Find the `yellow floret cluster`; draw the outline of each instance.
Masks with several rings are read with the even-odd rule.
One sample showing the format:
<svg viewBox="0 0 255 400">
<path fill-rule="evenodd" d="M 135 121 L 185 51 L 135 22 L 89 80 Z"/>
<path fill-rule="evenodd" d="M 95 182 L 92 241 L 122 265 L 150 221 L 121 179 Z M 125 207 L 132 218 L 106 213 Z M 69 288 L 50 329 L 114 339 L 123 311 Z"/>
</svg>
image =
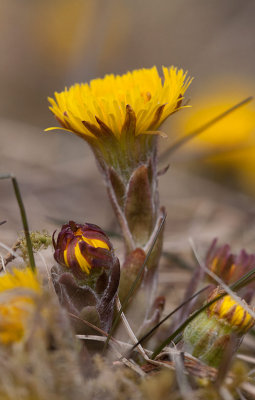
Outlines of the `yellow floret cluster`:
<svg viewBox="0 0 255 400">
<path fill-rule="evenodd" d="M 208 307 L 208 311 L 209 313 L 226 322 L 232 327 L 243 333 L 247 332 L 254 324 L 254 319 L 248 311 L 244 308 L 235 300 L 231 296 L 227 295 L 225 296 Z M 247 304 L 243 301 L 245 300 L 240 300 L 243 304 Z"/>
<path fill-rule="evenodd" d="M 140 69 L 129 72 L 121 76 L 107 75 L 102 79 L 93 79 L 90 83 L 76 84 L 65 90 L 59 93 L 55 92 L 55 99 L 51 98 L 48 99 L 51 105 L 50 109 L 63 127 L 62 129 L 73 132 L 85 138 L 95 138 L 95 128 L 99 119 L 103 122 L 110 131 L 114 134 L 115 138 L 120 139 L 122 130 L 126 116 L 127 106 L 131 107 L 135 115 L 136 120 L 135 135 L 155 133 L 156 130 L 168 116 L 180 108 L 181 100 L 191 81 L 183 70 L 178 70 L 174 67 L 163 67 L 163 80 L 160 76 L 156 67 L 149 69 Z M 89 127 L 87 123 L 94 125 L 94 130 Z M 46 129 L 49 130 L 62 128 L 56 127 Z"/>
</svg>

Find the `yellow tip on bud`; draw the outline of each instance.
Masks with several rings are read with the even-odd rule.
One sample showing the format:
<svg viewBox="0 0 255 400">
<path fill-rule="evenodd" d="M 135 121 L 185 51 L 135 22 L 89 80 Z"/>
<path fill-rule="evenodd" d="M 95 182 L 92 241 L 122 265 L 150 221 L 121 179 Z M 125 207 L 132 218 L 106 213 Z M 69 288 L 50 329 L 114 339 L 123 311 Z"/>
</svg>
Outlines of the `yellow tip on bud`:
<svg viewBox="0 0 255 400">
<path fill-rule="evenodd" d="M 63 225 L 56 242 L 53 240 L 55 251 L 54 256 L 57 262 L 62 265 L 71 269 L 79 275 L 81 271 L 87 274 L 90 274 L 92 268 L 109 268 L 109 266 L 112 261 L 112 247 L 108 238 L 102 230 L 98 226 L 91 224 L 77 224 L 70 220 L 69 224 Z"/>
<path fill-rule="evenodd" d="M 253 326 L 255 322 L 254 318 L 250 315 L 248 311 L 244 308 L 229 295 L 226 295 L 208 307 L 207 312 L 209 316 L 214 316 L 218 318 L 231 326 L 235 330 L 241 333 L 245 333 Z M 223 292 L 223 289 L 216 288 L 211 295 L 208 300 L 208 302 Z M 240 302 L 245 305 L 247 305 L 244 300 L 240 300 Z"/>
<path fill-rule="evenodd" d="M 225 293 L 222 289 L 218 287 L 212 292 L 207 301 L 208 303 L 215 299 L 215 302 L 209 305 L 207 309 L 203 311 L 186 326 L 183 336 L 185 350 L 209 365 L 214 367 L 218 367 L 222 361 L 226 350 L 228 346 L 232 346 L 234 355 L 241 342 L 243 335 L 254 325 L 255 321 L 248 311 L 244 300 L 237 301 L 230 296 L 226 295 L 217 300 L 219 296 Z"/>
</svg>

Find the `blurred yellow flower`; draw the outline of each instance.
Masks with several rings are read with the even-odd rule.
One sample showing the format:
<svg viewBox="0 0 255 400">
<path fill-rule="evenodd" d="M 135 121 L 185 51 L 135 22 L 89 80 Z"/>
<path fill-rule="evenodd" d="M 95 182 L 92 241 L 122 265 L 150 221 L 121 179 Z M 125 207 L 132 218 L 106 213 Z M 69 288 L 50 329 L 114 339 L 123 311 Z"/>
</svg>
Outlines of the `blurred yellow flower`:
<svg viewBox="0 0 255 400">
<path fill-rule="evenodd" d="M 190 144 L 193 148 L 215 150 L 228 150 L 240 145 L 244 145 L 253 139 L 255 128 L 255 109 L 253 104 L 248 104 L 238 109 L 221 120 L 193 139 Z M 202 96 L 197 102 L 193 101 L 192 111 L 176 121 L 178 125 L 174 127 L 182 135 L 190 132 L 198 128 L 218 115 L 229 109 L 242 100 L 245 97 L 237 91 L 223 90 L 219 86 L 219 94 L 208 96 Z"/>
<path fill-rule="evenodd" d="M 255 103 L 254 100 L 249 103 L 237 109 L 195 137 L 183 147 L 184 160 L 188 161 L 189 165 L 193 160 L 195 169 L 200 171 L 221 181 L 225 181 L 250 193 L 255 195 Z M 235 78 L 220 80 L 213 85 L 209 84 L 206 88 L 206 95 L 203 91 L 196 99 L 192 99 L 192 109 L 188 112 L 181 115 L 177 115 L 171 122 L 171 130 L 182 137 L 202 126 L 244 99 L 253 94 L 255 82 L 253 81 L 246 82 L 241 78 Z"/>
<path fill-rule="evenodd" d="M 29 267 L 23 270 L 13 269 L 12 273 L 8 272 L 0 276 L 0 343 L 5 344 L 10 344 L 21 340 L 25 331 L 25 327 L 31 313 L 34 309 L 35 303 L 34 295 L 39 294 L 41 291 L 40 285 L 36 275 Z"/>
<path fill-rule="evenodd" d="M 164 80 L 160 77 L 156 67 L 149 69 L 134 70 L 121 76 L 107 75 L 102 79 L 94 79 L 90 83 L 76 84 L 60 93 L 55 92 L 55 100 L 49 97 L 50 109 L 64 129 L 73 132 L 87 140 L 96 139 L 121 140 L 123 131 L 128 129 L 133 136 L 155 133 L 158 128 L 169 115 L 181 108 L 181 100 L 191 81 L 183 71 L 173 67 L 163 67 Z M 62 129 L 53 127 L 45 130 Z"/>
</svg>

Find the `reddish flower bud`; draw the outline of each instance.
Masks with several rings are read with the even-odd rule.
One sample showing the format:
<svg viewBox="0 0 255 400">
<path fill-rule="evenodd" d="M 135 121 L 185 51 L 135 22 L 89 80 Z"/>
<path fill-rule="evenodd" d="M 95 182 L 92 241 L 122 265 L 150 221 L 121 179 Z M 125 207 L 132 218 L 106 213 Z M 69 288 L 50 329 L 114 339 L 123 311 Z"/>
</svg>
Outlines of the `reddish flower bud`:
<svg viewBox="0 0 255 400">
<path fill-rule="evenodd" d="M 69 221 L 68 224 L 63 225 L 56 242 L 55 242 L 53 234 L 53 243 L 55 251 L 54 256 L 55 260 L 64 267 L 71 268 L 73 272 L 79 275 L 82 271 L 89 275 L 93 268 L 100 268 L 109 269 L 112 263 L 113 255 L 112 245 L 104 232 L 96 225 L 86 223 L 84 225 Z"/>
<path fill-rule="evenodd" d="M 214 239 L 207 253 L 206 258 L 206 264 L 208 268 L 222 279 L 226 284 L 230 284 L 241 278 L 244 275 L 255 267 L 255 254 L 248 254 L 245 250 L 241 250 L 239 254 L 233 254 L 229 245 L 217 246 L 217 239 Z"/>
<path fill-rule="evenodd" d="M 119 260 L 115 255 L 111 244 L 107 236 L 98 226 L 91 224 L 79 224 L 71 221 L 67 224 L 63 225 L 56 242 L 53 234 L 53 243 L 55 251 L 54 256 L 59 265 L 52 267 L 51 273 L 54 286 L 57 294 L 62 305 L 72 314 L 76 315 L 79 318 L 73 321 L 75 328 L 78 333 L 88 333 L 86 326 L 81 320 L 84 319 L 108 332 L 111 326 L 115 305 L 115 301 L 119 284 L 120 273 Z"/>
</svg>

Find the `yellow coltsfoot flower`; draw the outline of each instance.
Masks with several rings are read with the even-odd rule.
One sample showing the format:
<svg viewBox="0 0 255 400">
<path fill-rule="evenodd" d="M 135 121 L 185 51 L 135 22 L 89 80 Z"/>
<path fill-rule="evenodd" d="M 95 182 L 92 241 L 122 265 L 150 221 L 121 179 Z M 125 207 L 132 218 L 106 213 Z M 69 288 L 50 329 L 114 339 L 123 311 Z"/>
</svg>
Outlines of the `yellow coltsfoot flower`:
<svg viewBox="0 0 255 400">
<path fill-rule="evenodd" d="M 41 288 L 37 276 L 29 267 L 23 270 L 15 269 L 11 272 L 7 272 L 0 276 L 0 343 L 7 345 L 19 341 L 23 338 L 29 318 L 35 309 L 35 296 L 41 293 Z"/>
<path fill-rule="evenodd" d="M 89 83 L 77 84 L 59 93 L 55 92 L 55 99 L 49 97 L 50 109 L 63 128 L 53 127 L 45 130 L 63 129 L 72 132 L 86 140 L 90 144 L 99 160 L 107 163 L 118 169 L 126 169 L 143 161 L 147 158 L 145 153 L 150 152 L 153 142 L 153 137 L 159 133 L 158 129 L 164 120 L 171 114 L 180 109 L 184 94 L 191 82 L 186 73 L 174 67 L 163 67 L 163 80 L 155 68 L 135 70 L 121 76 L 107 75 L 102 79 L 95 79 Z"/>
<path fill-rule="evenodd" d="M 98 131 L 102 128 L 101 121 L 111 131 L 115 138 L 121 142 L 125 120 L 129 114 L 134 113 L 136 118 L 136 124 L 132 133 L 136 136 L 140 134 L 148 134 L 155 131 L 167 117 L 179 108 L 185 92 L 191 81 L 183 71 L 173 67 L 167 68 L 163 66 L 164 81 L 159 75 L 156 67 L 153 68 L 136 70 L 127 73 L 121 76 L 107 75 L 102 79 L 97 79 L 93 80 L 89 83 L 77 84 L 60 93 L 55 92 L 55 99 L 49 98 L 51 105 L 50 109 L 62 125 L 64 130 L 68 130 L 86 138 L 101 138 Z M 107 139 L 107 132 L 102 132 L 105 141 Z M 96 128 L 90 125 L 98 123 Z M 50 130 L 60 128 L 47 128 Z"/>
<path fill-rule="evenodd" d="M 64 130 L 71 132 L 84 139 L 90 146 L 95 156 L 106 183 L 108 194 L 120 225 L 125 243 L 125 256 L 133 255 L 136 248 L 146 249 L 152 242 L 155 234 L 163 218 L 164 211 L 160 207 L 157 181 L 158 177 L 157 164 L 157 138 L 160 133 L 159 128 L 166 118 L 182 108 L 181 104 L 185 93 L 191 81 L 186 72 L 173 67 L 162 67 L 162 78 L 156 67 L 148 69 L 135 70 L 121 76 L 107 75 L 102 79 L 96 79 L 84 84 L 76 84 L 60 93 L 55 93 L 55 98 L 49 98 L 50 109 Z M 60 257 L 57 261 L 62 265 L 71 265 L 68 258 L 74 260 L 73 265 L 76 271 L 85 270 L 90 271 L 90 275 L 85 277 L 87 282 L 93 271 L 87 263 L 87 257 L 82 252 L 88 246 L 79 239 L 75 238 L 66 254 L 62 253 L 65 260 Z M 162 230 L 149 262 L 147 264 L 148 269 L 156 271 L 162 248 Z M 46 130 L 55 130 L 60 128 L 53 127 Z M 151 278 L 146 282 L 153 282 Z M 146 289 L 147 293 L 151 291 Z"/>
<path fill-rule="evenodd" d="M 249 308 L 244 300 L 237 301 L 229 295 L 226 295 L 210 305 L 202 312 L 188 324 L 184 331 L 183 337 L 185 350 L 189 352 L 194 356 L 200 359 L 207 364 L 214 367 L 218 367 L 223 359 L 227 346 L 231 344 L 233 348 L 232 354 L 238 349 L 244 335 L 254 325 L 255 321 L 251 314 L 246 310 Z M 208 303 L 217 298 L 225 292 L 219 286 L 211 294 L 207 300 Z"/>
</svg>

